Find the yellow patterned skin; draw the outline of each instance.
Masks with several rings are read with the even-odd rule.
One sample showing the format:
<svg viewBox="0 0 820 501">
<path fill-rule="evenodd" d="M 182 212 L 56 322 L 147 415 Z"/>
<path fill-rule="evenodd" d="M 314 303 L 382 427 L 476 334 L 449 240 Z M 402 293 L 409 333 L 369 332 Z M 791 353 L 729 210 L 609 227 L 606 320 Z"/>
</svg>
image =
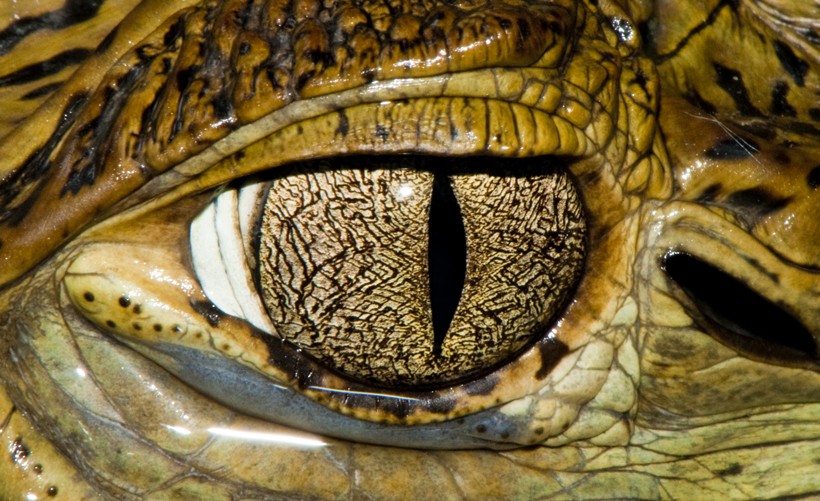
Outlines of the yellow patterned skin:
<svg viewBox="0 0 820 501">
<path fill-rule="evenodd" d="M 498 499 L 807 499 L 820 494 L 820 138 L 818 14 L 803 2 L 568 0 L 223 0 L 52 0 L 0 6 L 0 384 L 0 499 Z M 466 248 L 446 263 L 466 269 L 444 332 L 436 325 L 432 255 L 442 234 L 460 234 Z M 460 217 L 443 231 L 433 228 L 443 209 Z"/>
</svg>

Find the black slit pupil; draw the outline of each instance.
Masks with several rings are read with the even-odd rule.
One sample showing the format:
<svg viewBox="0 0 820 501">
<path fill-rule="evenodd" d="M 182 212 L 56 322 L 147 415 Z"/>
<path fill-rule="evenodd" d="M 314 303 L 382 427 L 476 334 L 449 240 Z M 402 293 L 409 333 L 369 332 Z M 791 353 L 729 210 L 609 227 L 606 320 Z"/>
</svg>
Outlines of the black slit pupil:
<svg viewBox="0 0 820 501">
<path fill-rule="evenodd" d="M 694 257 L 679 252 L 665 256 L 664 268 L 667 273 L 685 292 L 693 301 L 701 312 L 712 321 L 732 333 L 748 338 L 798 351 L 813 358 L 816 354 L 816 346 L 814 338 L 804 325 L 784 310 L 760 295 L 732 276 Z"/>
<path fill-rule="evenodd" d="M 442 344 L 459 304 L 464 284 L 466 271 L 466 235 L 459 205 L 447 176 L 443 174 L 434 174 L 433 189 L 429 220 L 429 247 L 428 251 L 429 283 L 434 339 L 434 351 L 437 355 L 441 353 Z"/>
</svg>

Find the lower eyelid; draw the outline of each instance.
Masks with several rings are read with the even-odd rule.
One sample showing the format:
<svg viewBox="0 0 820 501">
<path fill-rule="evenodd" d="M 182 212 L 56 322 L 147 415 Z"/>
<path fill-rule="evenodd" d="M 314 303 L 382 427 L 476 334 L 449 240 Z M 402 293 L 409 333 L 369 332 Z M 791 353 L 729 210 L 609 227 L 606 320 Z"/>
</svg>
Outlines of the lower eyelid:
<svg viewBox="0 0 820 501">
<path fill-rule="evenodd" d="M 184 303 L 190 292 L 190 285 L 184 278 L 168 272 L 158 287 L 139 285 L 136 279 L 156 272 L 167 258 L 163 252 L 140 248 L 140 258 L 128 267 L 127 276 L 121 276 L 121 247 L 99 244 L 88 249 L 69 265 L 63 281 L 67 294 L 80 313 L 102 329 L 163 366 L 191 386 L 240 412 L 304 430 L 356 441 L 387 445 L 443 449 L 462 448 L 508 448 L 537 441 L 539 437 L 531 431 L 527 414 L 507 416 L 495 409 L 440 423 L 410 426 L 376 423 L 340 414 L 296 392 L 259 370 L 266 361 L 253 355 L 260 353 L 260 346 L 242 346 L 229 331 L 242 331 L 236 320 L 216 312 L 212 319 Z M 315 386 L 313 392 L 340 391 Z M 384 393 L 380 398 L 403 398 Z M 173 283 L 183 286 L 174 290 Z"/>
</svg>

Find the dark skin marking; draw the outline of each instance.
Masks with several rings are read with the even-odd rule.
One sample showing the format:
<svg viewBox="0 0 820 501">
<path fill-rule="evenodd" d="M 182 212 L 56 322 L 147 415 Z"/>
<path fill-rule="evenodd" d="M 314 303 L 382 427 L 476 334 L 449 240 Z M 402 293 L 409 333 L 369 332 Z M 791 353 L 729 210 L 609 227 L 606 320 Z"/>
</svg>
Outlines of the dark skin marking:
<svg viewBox="0 0 820 501">
<path fill-rule="evenodd" d="M 235 120 L 226 120 L 232 118 L 233 114 L 233 106 L 230 98 L 225 92 L 221 92 L 212 100 L 211 104 L 214 110 L 215 118 L 226 125 L 230 126 Z"/>
<path fill-rule="evenodd" d="M 56 486 L 50 486 L 47 491 L 47 495 L 50 497 L 55 497 L 58 493 L 58 487 Z"/>
<path fill-rule="evenodd" d="M 751 116 L 762 117 L 763 115 L 751 102 L 748 91 L 744 83 L 740 72 L 717 63 L 713 63 L 717 78 L 716 82 L 722 89 L 728 93 L 733 100 L 737 109 L 744 115 Z"/>
<path fill-rule="evenodd" d="M 782 116 L 793 117 L 797 116 L 797 111 L 789 103 L 787 99 L 787 95 L 789 91 L 789 87 L 787 83 L 783 81 L 778 81 L 772 91 L 772 95 L 771 112 L 776 115 Z"/>
<path fill-rule="evenodd" d="M 783 68 L 791 77 L 798 86 L 803 87 L 805 84 L 805 77 L 809 69 L 809 64 L 794 53 L 790 46 L 780 41 L 773 42 L 775 53 Z"/>
<path fill-rule="evenodd" d="M 103 40 L 100 43 L 94 51 L 98 54 L 106 52 L 115 39 L 119 29 L 119 26 L 117 26 L 107 34 Z"/>
<path fill-rule="evenodd" d="M 153 124 L 157 123 L 160 103 L 160 93 L 157 93 L 154 97 L 149 105 L 145 108 L 141 114 L 140 125 L 139 129 L 140 133 L 137 139 L 134 149 L 135 153 L 140 154 L 143 152 L 146 144 L 149 139 L 156 140 L 156 131 Z"/>
<path fill-rule="evenodd" d="M 480 396 L 489 395 L 496 387 L 500 381 L 499 377 L 495 375 L 491 375 L 465 384 L 465 390 L 468 395 L 475 396 Z"/>
<path fill-rule="evenodd" d="M 820 122 L 820 108 L 811 108 L 807 111 L 812 120 L 817 121 L 815 122 Z"/>
<path fill-rule="evenodd" d="M 191 300 L 191 307 L 208 322 L 211 327 L 218 327 L 219 323 L 225 314 L 215 305 L 209 301 Z"/>
<path fill-rule="evenodd" d="M 106 325 L 110 328 L 116 328 L 116 323 L 111 320 L 107 320 L 106 323 Z"/>
<path fill-rule="evenodd" d="M 749 223 L 754 224 L 760 219 L 783 208 L 790 202 L 791 198 L 787 197 L 785 198 L 779 197 L 763 188 L 751 188 L 732 193 L 727 198 L 725 203 L 733 208 L 747 219 Z"/>
<path fill-rule="evenodd" d="M 807 175 L 807 182 L 808 186 L 812 189 L 816 189 L 820 188 L 820 165 L 813 168 Z"/>
<path fill-rule="evenodd" d="M 715 472 L 721 477 L 730 476 L 734 476 L 739 474 L 743 472 L 743 468 L 739 463 L 733 463 L 724 469 Z"/>
<path fill-rule="evenodd" d="M 645 94 L 649 95 L 649 93 L 646 86 L 648 82 L 647 76 L 640 70 L 638 70 L 635 77 L 628 83 L 633 84 L 637 84 L 642 90 Z"/>
<path fill-rule="evenodd" d="M 6 75 L 0 76 L 0 87 L 22 85 L 57 73 L 68 67 L 78 65 L 87 59 L 93 52 L 88 49 L 77 48 L 65 51 L 55 55 L 48 59 L 26 66 Z"/>
<path fill-rule="evenodd" d="M 346 137 L 349 132 L 349 124 L 348 117 L 343 109 L 339 110 L 337 114 L 339 123 L 335 131 L 335 134 L 339 135 L 343 138 Z"/>
<path fill-rule="evenodd" d="M 89 292 L 85 292 L 83 297 L 84 297 L 85 300 L 89 302 L 93 302 L 95 299 L 95 297 L 93 293 Z"/>
<path fill-rule="evenodd" d="M 538 343 L 538 347 L 541 358 L 541 366 L 535 375 L 538 380 L 544 379 L 554 368 L 558 363 L 569 351 L 568 346 L 556 338 L 550 337 L 544 339 Z"/>
<path fill-rule="evenodd" d="M 96 15 L 104 0 L 66 0 L 64 6 L 60 9 L 37 16 L 20 18 L 16 20 L 2 31 L 0 31 L 0 56 L 9 52 L 26 37 L 38 31 L 47 29 L 57 31 L 72 25 L 80 23 L 92 18 Z"/>
<path fill-rule="evenodd" d="M 644 24 L 641 28 L 643 38 L 650 41 L 649 49 L 650 55 L 654 55 L 658 64 L 661 64 L 667 60 L 675 57 L 689 42 L 694 37 L 704 30 L 712 25 L 720 14 L 723 8 L 728 6 L 733 9 L 737 8 L 736 0 L 721 0 L 710 12 L 704 21 L 693 28 L 685 37 L 681 39 L 673 49 L 667 53 L 663 54 L 657 54 L 655 47 L 651 46 L 651 41 L 655 39 L 654 35 L 651 32 L 651 26 Z"/>
<path fill-rule="evenodd" d="M 25 94 L 21 98 L 21 100 L 33 100 L 45 96 L 49 95 L 55 91 L 62 86 L 64 82 L 54 82 L 42 86 L 35 89 Z"/>
<path fill-rule="evenodd" d="M 179 39 L 183 36 L 184 32 L 185 25 L 182 17 L 179 17 L 169 28 L 165 34 L 163 40 L 163 46 L 168 47 L 174 46 Z"/>
<path fill-rule="evenodd" d="M 717 109 L 715 105 L 703 98 L 697 91 L 693 91 L 685 95 L 686 99 L 694 104 L 699 108 L 708 114 L 713 115 L 717 113 Z"/>
<path fill-rule="evenodd" d="M 714 202 L 722 189 L 722 185 L 719 183 L 714 183 L 703 190 L 703 192 L 697 197 L 697 201 L 705 203 Z"/>
<path fill-rule="evenodd" d="M 390 135 L 390 131 L 383 126 L 379 125 L 378 124 L 374 133 L 377 137 L 379 137 L 383 142 L 387 141 Z"/>
<path fill-rule="evenodd" d="M 99 116 L 84 126 L 80 132 L 89 134 L 89 138 L 82 142 L 86 148 L 82 158 L 73 166 L 66 183 L 60 193 L 61 198 L 69 192 L 76 196 L 84 186 L 91 186 L 95 183 L 98 176 L 102 173 L 105 156 L 95 154 L 114 131 L 113 125 L 119 117 L 121 111 L 132 91 L 144 73 L 151 60 L 147 60 L 143 63 L 135 66 L 116 82 L 115 86 L 106 88 L 106 105 Z"/>
<path fill-rule="evenodd" d="M 163 328 L 161 324 L 154 324 L 153 327 L 154 331 L 159 332 L 161 332 Z"/>
<path fill-rule="evenodd" d="M 783 127 L 785 130 L 793 132 L 798 134 L 805 135 L 820 136 L 820 129 L 809 123 L 796 121 L 790 121 L 785 123 Z"/>
<path fill-rule="evenodd" d="M 759 145 L 753 140 L 737 137 L 732 137 L 723 140 L 705 152 L 707 158 L 722 160 L 740 160 L 751 157 L 759 151 Z"/>
<path fill-rule="evenodd" d="M 0 221 L 10 226 L 16 226 L 23 220 L 40 193 L 41 187 L 37 188 L 33 193 L 29 194 L 27 199 L 13 208 L 6 208 L 17 196 L 23 188 L 40 179 L 49 171 L 52 165 L 49 158 L 53 151 L 74 122 L 77 116 L 87 101 L 89 96 L 85 94 L 80 94 L 72 97 L 64 109 L 60 121 L 52 134 L 46 142 L 29 156 L 22 164 L 26 168 L 19 168 L 10 176 L 6 179 L 0 188 L 0 205 L 3 209 L 0 213 Z"/>
<path fill-rule="evenodd" d="M 121 296 L 123 297 L 120 297 L 118 302 L 121 307 L 126 308 L 131 305 L 131 299 L 125 296 Z"/>
<path fill-rule="evenodd" d="M 786 151 L 782 150 L 777 150 L 773 155 L 774 160 L 778 163 L 782 165 L 788 165 L 791 163 L 791 159 Z"/>
</svg>

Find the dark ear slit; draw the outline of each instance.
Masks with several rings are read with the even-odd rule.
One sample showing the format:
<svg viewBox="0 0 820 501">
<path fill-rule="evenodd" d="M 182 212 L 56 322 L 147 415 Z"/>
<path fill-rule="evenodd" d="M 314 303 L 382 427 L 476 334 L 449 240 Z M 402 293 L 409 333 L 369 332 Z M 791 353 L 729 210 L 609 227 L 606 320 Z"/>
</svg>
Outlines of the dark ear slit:
<svg viewBox="0 0 820 501">
<path fill-rule="evenodd" d="M 784 309 L 759 294 L 734 277 L 699 259 L 684 253 L 671 253 L 666 255 L 663 261 L 663 268 L 669 276 L 690 298 L 704 317 L 741 341 L 752 340 L 755 346 L 766 346 L 779 352 L 786 352 L 802 358 L 806 356 L 813 359 L 817 358 L 817 348 L 815 339 L 802 323 Z"/>
</svg>

